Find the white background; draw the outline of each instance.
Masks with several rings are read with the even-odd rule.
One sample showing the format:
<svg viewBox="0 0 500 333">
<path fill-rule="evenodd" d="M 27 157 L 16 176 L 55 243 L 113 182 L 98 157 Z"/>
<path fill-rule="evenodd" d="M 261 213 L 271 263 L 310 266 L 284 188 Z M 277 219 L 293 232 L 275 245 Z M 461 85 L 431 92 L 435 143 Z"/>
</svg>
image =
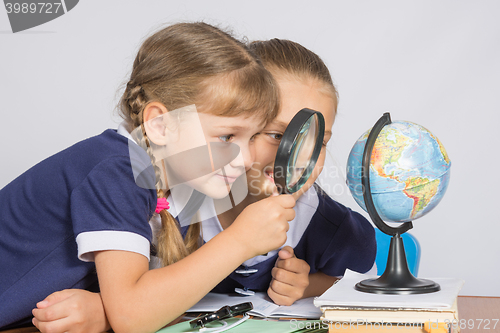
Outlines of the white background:
<svg viewBox="0 0 500 333">
<path fill-rule="evenodd" d="M 208 1 L 198 0 L 158 1 L 85 0 L 60 18 L 24 32 L 12 34 L 5 9 L 0 7 L 0 111 L 2 128 L 0 132 L 0 187 L 4 186 L 21 173 L 42 159 L 78 141 L 100 133 L 107 128 L 116 128 L 119 121 L 115 107 L 139 46 L 144 37 L 164 25 L 184 21 L 201 20 L 232 29 L 237 37 L 251 40 L 278 37 L 297 41 L 320 55 L 329 67 L 340 94 L 340 104 L 326 170 L 321 180 L 324 187 L 339 201 L 359 211 L 345 186 L 345 165 L 350 149 L 358 137 L 375 123 L 384 112 L 390 112 L 393 120 L 409 120 L 425 126 L 442 141 L 452 161 L 451 181 L 447 192 L 439 206 L 426 216 L 414 222 L 413 233 L 423 246 L 419 277 L 459 277 L 466 281 L 461 295 L 500 296 L 498 280 L 500 259 L 499 186 L 498 126 L 500 115 L 500 1 L 325 1 Z"/>
</svg>

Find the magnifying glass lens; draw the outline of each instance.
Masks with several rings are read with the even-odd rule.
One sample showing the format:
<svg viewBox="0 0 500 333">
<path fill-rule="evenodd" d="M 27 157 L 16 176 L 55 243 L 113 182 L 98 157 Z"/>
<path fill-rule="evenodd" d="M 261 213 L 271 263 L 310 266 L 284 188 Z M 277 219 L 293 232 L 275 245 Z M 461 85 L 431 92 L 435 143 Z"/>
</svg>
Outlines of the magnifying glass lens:
<svg viewBox="0 0 500 333">
<path fill-rule="evenodd" d="M 311 162 L 315 163 L 311 158 L 313 154 L 318 134 L 318 120 L 316 116 L 311 116 L 300 130 L 292 147 L 287 167 L 287 185 L 289 190 L 298 186 L 300 189 L 308 179 L 314 168 L 308 168 L 308 166 Z"/>
<path fill-rule="evenodd" d="M 324 119 L 321 113 L 305 108 L 295 115 L 286 129 L 284 133 L 277 152 L 274 168 L 274 180 L 280 192 L 289 193 L 297 192 L 307 181 L 312 173 L 322 148 L 324 133 Z"/>
</svg>

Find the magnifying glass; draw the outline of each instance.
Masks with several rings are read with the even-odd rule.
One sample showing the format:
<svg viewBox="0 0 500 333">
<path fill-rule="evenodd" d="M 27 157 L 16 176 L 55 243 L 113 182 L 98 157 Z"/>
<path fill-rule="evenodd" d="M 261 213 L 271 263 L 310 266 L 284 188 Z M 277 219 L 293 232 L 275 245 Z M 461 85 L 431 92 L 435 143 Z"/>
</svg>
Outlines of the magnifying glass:
<svg viewBox="0 0 500 333">
<path fill-rule="evenodd" d="M 295 115 L 287 127 L 284 133 L 277 151 L 274 167 L 274 181 L 280 192 L 289 194 L 297 192 L 308 180 L 317 162 L 323 143 L 325 127 L 325 123 L 323 115 L 319 112 L 310 109 L 304 108 Z"/>
<path fill-rule="evenodd" d="M 273 170 L 274 180 L 279 192 L 283 194 L 289 194 L 294 193 L 301 189 L 308 180 L 315 166 L 320 154 L 323 143 L 325 127 L 325 123 L 323 115 L 316 111 L 310 109 L 304 108 L 297 113 L 292 119 L 285 131 L 278 147 Z M 246 288 L 235 288 L 235 292 L 246 296 L 255 294 Z M 250 273 L 256 273 L 250 269 L 245 269 L 238 272 L 240 274 Z M 267 257 L 267 253 L 262 255 Z"/>
</svg>

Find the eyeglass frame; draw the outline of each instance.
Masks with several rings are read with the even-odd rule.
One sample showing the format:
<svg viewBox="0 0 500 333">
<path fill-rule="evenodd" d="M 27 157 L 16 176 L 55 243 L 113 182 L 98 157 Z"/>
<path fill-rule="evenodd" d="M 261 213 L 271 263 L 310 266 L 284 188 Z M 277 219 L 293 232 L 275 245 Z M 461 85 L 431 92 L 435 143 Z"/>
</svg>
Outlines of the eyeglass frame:
<svg viewBox="0 0 500 333">
<path fill-rule="evenodd" d="M 222 307 L 218 310 L 213 312 L 197 318 L 191 321 L 190 322 L 190 327 L 194 329 L 195 328 L 204 328 L 206 324 L 217 321 L 230 318 L 239 315 L 243 314 L 253 309 L 253 304 L 250 302 L 246 302 L 230 306 L 226 306 L 228 305 Z"/>
</svg>

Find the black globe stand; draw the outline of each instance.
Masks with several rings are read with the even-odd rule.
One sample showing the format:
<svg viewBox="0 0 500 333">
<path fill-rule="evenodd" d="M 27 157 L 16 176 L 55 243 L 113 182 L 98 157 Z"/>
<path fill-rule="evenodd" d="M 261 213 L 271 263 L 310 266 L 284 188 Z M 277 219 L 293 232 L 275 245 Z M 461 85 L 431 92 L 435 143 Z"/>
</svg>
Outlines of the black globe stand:
<svg viewBox="0 0 500 333">
<path fill-rule="evenodd" d="M 390 113 L 384 113 L 372 129 L 367 139 L 363 154 L 362 165 L 362 178 L 363 194 L 365 205 L 370 216 L 375 225 L 384 233 L 392 236 L 390 244 L 388 259 L 385 271 L 379 278 L 363 280 L 355 285 L 355 289 L 359 291 L 380 294 L 418 294 L 434 292 L 440 290 L 440 285 L 430 280 L 420 279 L 413 276 L 409 270 L 402 239 L 400 235 L 407 231 L 413 227 L 412 222 L 406 222 L 397 227 L 391 227 L 382 220 L 375 208 L 371 193 L 369 174 L 371 154 L 376 140 L 383 127 L 391 123 Z"/>
</svg>

